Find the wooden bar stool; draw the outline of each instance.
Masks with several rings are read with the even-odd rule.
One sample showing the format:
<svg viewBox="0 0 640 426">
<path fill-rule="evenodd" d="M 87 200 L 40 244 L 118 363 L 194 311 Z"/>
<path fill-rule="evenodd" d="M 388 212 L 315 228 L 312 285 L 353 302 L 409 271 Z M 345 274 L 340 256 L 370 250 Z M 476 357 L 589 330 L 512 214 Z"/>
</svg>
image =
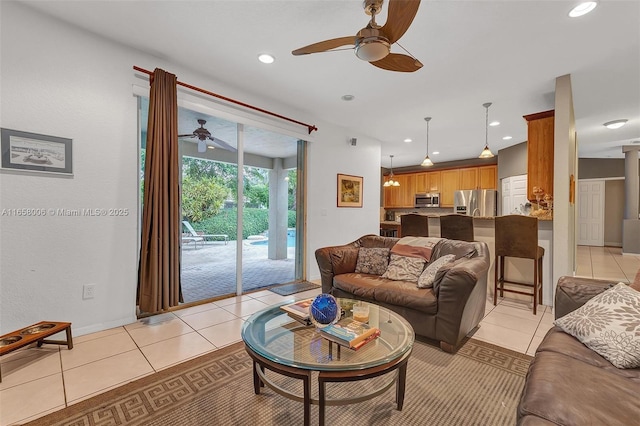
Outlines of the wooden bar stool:
<svg viewBox="0 0 640 426">
<path fill-rule="evenodd" d="M 406 214 L 401 216 L 401 224 L 400 231 L 401 237 L 410 236 L 422 236 L 427 237 L 429 236 L 428 227 L 428 217 L 423 215 L 415 214 Z"/>
<path fill-rule="evenodd" d="M 472 242 L 474 241 L 474 236 L 473 219 L 471 216 L 458 214 L 452 214 L 450 215 L 446 215 L 440 216 L 440 229 L 442 238 Z"/>
<path fill-rule="evenodd" d="M 533 315 L 537 313 L 537 304 L 542 300 L 542 262 L 545 248 L 538 246 L 538 219 L 530 216 L 514 215 L 495 217 L 495 274 L 494 297 L 494 307 L 497 303 L 498 290 L 500 286 L 500 297 L 504 296 L 504 292 L 509 292 L 526 295 L 533 297 Z M 504 276 L 504 263 L 506 257 L 524 258 L 533 260 L 533 284 L 507 280 Z M 505 283 L 530 287 L 534 290 L 530 292 L 504 288 Z"/>
</svg>

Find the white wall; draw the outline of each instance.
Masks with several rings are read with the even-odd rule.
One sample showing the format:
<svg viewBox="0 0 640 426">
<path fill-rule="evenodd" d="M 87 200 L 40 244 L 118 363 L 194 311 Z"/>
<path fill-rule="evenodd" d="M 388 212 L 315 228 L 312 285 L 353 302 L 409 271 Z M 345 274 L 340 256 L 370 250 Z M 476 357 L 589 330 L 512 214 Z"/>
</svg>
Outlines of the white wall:
<svg viewBox="0 0 640 426">
<path fill-rule="evenodd" d="M 177 75 L 180 80 L 317 125 L 320 130 L 315 133 L 309 151 L 307 268 L 310 279 L 319 277 L 313 250 L 325 245 L 346 243 L 366 233 L 378 233 L 379 217 L 380 143 L 323 122 L 310 114 L 220 83 L 185 68 L 103 39 L 40 14 L 19 4 L 1 2 L 0 127 L 73 139 L 74 177 L 6 172 L 0 172 L 0 209 L 35 208 L 128 208 L 131 214 L 125 217 L 30 217 L 0 216 L 0 334 L 41 320 L 72 321 L 75 336 L 135 321 L 135 304 L 138 248 L 137 183 L 137 108 L 131 85 L 145 85 L 134 73 L 133 64 L 150 70 L 160 67 Z M 336 209 L 336 176 L 338 172 L 364 177 L 364 207 L 360 209 Z M 82 301 L 82 285 L 96 283 L 96 298 Z M 358 137 L 358 147 L 352 147 L 346 143 L 350 137 Z"/>
</svg>

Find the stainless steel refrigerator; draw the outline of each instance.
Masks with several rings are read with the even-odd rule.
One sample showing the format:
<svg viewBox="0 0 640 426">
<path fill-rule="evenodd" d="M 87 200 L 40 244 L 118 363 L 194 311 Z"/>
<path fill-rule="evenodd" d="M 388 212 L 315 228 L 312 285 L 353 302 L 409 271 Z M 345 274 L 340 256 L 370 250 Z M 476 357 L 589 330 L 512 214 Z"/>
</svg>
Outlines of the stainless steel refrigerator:
<svg viewBox="0 0 640 426">
<path fill-rule="evenodd" d="M 497 215 L 497 190 L 460 190 L 454 192 L 454 213 L 465 214 L 465 215 L 485 217 L 492 217 Z"/>
</svg>

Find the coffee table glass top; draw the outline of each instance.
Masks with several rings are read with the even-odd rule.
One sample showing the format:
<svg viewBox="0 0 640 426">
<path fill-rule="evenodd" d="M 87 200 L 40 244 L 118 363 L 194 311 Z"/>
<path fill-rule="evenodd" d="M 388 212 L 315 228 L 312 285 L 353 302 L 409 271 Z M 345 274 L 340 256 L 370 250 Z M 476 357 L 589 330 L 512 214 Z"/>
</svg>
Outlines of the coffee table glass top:
<svg viewBox="0 0 640 426">
<path fill-rule="evenodd" d="M 313 326 L 306 326 L 289 316 L 277 304 L 255 313 L 243 324 L 242 337 L 246 345 L 254 352 L 271 361 L 292 367 L 317 371 L 338 371 L 370 368 L 396 360 L 412 348 L 415 336 L 411 326 L 404 318 L 390 310 L 374 304 L 369 304 L 369 325 L 379 328 L 382 332 L 378 338 L 367 343 L 358 350 L 341 347 L 339 360 L 337 354 L 337 344 L 333 344 L 330 356 L 329 341 L 323 338 Z M 346 317 L 352 316 L 351 310 L 347 308 L 356 301 L 348 299 L 337 299 L 344 309 Z"/>
</svg>

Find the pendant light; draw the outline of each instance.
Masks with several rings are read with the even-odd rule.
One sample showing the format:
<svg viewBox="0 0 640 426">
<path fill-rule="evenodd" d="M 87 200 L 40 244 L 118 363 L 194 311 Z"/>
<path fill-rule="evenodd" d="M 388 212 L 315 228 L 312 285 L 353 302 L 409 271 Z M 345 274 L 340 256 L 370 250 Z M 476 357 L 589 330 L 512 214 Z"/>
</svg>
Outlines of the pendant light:
<svg viewBox="0 0 640 426">
<path fill-rule="evenodd" d="M 424 120 L 426 121 L 427 131 L 427 151 L 426 156 L 421 164 L 421 166 L 427 167 L 429 166 L 433 166 L 434 163 L 432 161 L 429 157 L 429 123 L 431 119 L 431 117 L 425 117 Z"/>
<path fill-rule="evenodd" d="M 485 146 L 483 150 L 479 156 L 479 158 L 490 158 L 494 157 L 494 155 L 491 151 L 488 146 L 488 127 L 489 129 L 488 120 L 488 110 L 492 103 L 488 102 L 490 103 L 484 103 L 483 106 L 486 110 L 485 136 Z"/>
<path fill-rule="evenodd" d="M 391 186 L 395 187 L 399 187 L 400 183 L 396 180 L 393 179 L 393 167 L 392 160 L 394 156 L 390 155 L 391 164 L 390 171 L 389 179 L 382 185 L 385 187 L 391 187 Z"/>
</svg>

